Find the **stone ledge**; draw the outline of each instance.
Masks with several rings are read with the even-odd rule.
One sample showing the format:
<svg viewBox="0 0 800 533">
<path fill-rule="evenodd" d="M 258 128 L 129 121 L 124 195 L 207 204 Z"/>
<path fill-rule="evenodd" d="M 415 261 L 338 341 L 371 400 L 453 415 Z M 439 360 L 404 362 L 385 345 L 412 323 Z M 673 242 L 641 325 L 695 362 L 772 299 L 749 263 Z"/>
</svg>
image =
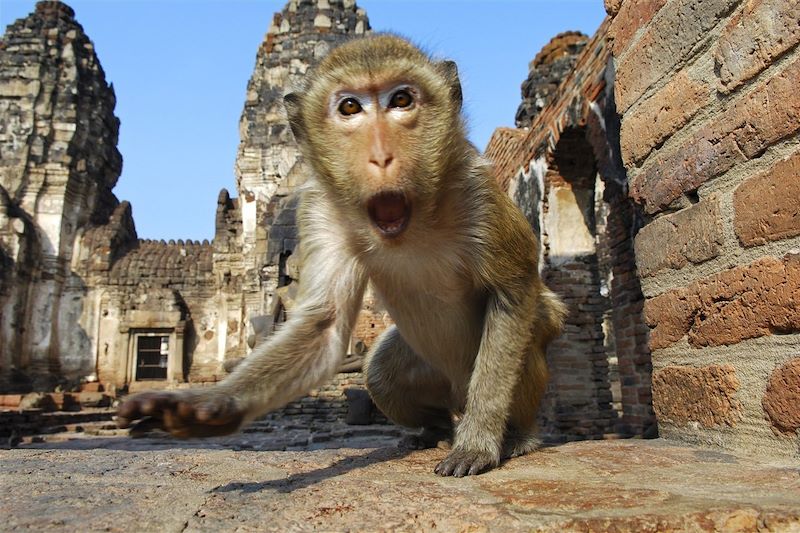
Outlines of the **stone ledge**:
<svg viewBox="0 0 800 533">
<path fill-rule="evenodd" d="M 443 450 L 403 452 L 393 447 L 349 448 L 291 452 L 232 451 L 206 440 L 190 443 L 108 438 L 82 440 L 80 445 L 61 442 L 61 449 L 19 449 L 1 452 L 3 486 L 15 487 L 0 494 L 7 529 L 66 530 L 133 530 L 384 531 L 640 531 L 684 530 L 697 531 L 800 531 L 800 470 L 796 464 L 766 463 L 729 454 L 673 444 L 661 440 L 589 441 L 554 447 L 505 463 L 501 468 L 478 477 L 462 479 L 440 478 L 431 473 L 434 465 L 447 453 Z"/>
</svg>

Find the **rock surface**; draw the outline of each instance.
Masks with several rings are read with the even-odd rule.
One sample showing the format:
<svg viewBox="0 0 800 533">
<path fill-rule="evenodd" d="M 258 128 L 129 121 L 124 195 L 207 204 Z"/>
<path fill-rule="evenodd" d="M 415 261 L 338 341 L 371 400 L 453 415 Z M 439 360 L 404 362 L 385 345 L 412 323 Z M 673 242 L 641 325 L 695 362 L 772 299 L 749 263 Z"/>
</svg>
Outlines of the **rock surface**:
<svg viewBox="0 0 800 533">
<path fill-rule="evenodd" d="M 356 442 L 352 436 L 343 443 L 356 447 L 277 452 L 233 449 L 242 439 L 266 446 L 275 435 L 243 434 L 237 437 L 205 441 L 111 438 L 74 440 L 0 452 L 0 485 L 14 489 L 0 492 L 5 530 L 220 531 L 578 531 L 800 531 L 800 469 L 796 463 L 772 463 L 655 440 L 586 441 L 558 446 L 507 462 L 498 469 L 477 477 L 460 479 L 435 477 L 431 469 L 447 452 L 439 449 L 408 452 L 396 448 L 391 438 L 377 437 Z"/>
</svg>

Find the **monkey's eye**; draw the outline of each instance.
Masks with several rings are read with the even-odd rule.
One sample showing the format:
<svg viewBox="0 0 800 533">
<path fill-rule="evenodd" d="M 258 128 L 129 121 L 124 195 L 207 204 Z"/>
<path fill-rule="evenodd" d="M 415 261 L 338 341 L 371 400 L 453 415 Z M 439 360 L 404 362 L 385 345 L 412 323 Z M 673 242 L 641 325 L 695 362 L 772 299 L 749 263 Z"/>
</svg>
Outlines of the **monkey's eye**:
<svg viewBox="0 0 800 533">
<path fill-rule="evenodd" d="M 362 111 L 362 107 L 360 103 L 354 98 L 348 97 L 339 104 L 338 109 L 341 115 L 347 116 L 352 115 L 358 113 Z"/>
<path fill-rule="evenodd" d="M 389 104 L 389 108 L 404 108 L 410 106 L 414 100 L 412 95 L 406 89 L 401 89 L 394 93 L 391 98 Z"/>
</svg>

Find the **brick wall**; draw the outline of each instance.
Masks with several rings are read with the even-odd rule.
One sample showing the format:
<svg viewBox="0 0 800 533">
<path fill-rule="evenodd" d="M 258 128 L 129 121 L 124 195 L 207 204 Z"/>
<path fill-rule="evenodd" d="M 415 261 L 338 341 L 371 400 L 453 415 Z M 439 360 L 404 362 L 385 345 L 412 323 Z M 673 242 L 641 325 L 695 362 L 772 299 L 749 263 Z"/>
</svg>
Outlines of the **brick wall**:
<svg viewBox="0 0 800 533">
<path fill-rule="evenodd" d="M 612 18 L 609 33 L 616 72 L 615 96 L 621 119 L 620 144 L 633 198 L 642 209 L 646 224 L 635 238 L 637 264 L 646 301 L 644 307 L 653 359 L 653 402 L 662 436 L 761 454 L 797 456 L 800 442 L 800 241 L 800 94 L 796 88 L 800 73 L 800 3 L 777 0 L 626 0 L 605 3 Z"/>
</svg>

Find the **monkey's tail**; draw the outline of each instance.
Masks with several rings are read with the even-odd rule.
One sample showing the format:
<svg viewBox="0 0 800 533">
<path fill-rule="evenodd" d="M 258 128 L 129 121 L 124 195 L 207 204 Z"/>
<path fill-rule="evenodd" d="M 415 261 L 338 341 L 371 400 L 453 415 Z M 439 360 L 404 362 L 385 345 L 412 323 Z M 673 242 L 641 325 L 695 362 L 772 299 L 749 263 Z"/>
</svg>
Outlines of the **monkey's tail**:
<svg viewBox="0 0 800 533">
<path fill-rule="evenodd" d="M 538 309 L 539 315 L 538 323 L 540 326 L 541 339 L 544 347 L 561 334 L 568 312 L 567 307 L 555 293 L 545 287 L 541 291 L 541 304 Z"/>
</svg>

